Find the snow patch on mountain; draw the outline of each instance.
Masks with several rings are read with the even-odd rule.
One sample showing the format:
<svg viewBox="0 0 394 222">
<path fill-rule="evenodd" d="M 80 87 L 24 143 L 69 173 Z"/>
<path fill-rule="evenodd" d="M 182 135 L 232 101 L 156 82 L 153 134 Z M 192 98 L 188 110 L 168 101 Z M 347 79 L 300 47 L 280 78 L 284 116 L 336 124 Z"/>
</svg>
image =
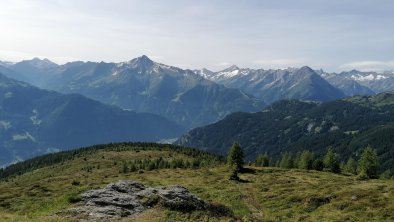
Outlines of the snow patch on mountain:
<svg viewBox="0 0 394 222">
<path fill-rule="evenodd" d="M 379 74 L 372 74 L 372 73 L 368 75 L 360 75 L 362 74 L 353 75 L 352 74 L 351 79 L 358 81 L 368 81 L 381 80 L 386 79 L 389 77 Z"/>
<path fill-rule="evenodd" d="M 30 116 L 30 120 L 32 121 L 33 125 L 37 125 L 41 124 L 42 120 L 41 121 L 38 117 L 38 112 L 35 108 L 33 111 L 32 109 L 33 114 L 34 115 Z"/>
</svg>

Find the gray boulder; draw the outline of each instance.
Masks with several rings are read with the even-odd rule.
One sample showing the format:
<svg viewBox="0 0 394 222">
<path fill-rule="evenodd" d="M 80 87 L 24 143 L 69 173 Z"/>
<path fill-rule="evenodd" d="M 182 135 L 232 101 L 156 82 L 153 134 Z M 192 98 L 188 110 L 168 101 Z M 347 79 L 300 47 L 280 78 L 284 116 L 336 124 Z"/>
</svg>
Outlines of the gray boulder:
<svg viewBox="0 0 394 222">
<path fill-rule="evenodd" d="M 81 194 L 84 204 L 83 206 L 77 207 L 70 210 L 73 215 L 85 215 L 91 219 L 106 219 L 126 217 L 132 217 L 158 204 L 170 209 L 183 211 L 202 210 L 206 209 L 207 205 L 204 201 L 190 193 L 186 188 L 179 185 L 151 188 L 134 181 L 121 181 L 107 185 L 104 188 L 87 191 Z"/>
</svg>

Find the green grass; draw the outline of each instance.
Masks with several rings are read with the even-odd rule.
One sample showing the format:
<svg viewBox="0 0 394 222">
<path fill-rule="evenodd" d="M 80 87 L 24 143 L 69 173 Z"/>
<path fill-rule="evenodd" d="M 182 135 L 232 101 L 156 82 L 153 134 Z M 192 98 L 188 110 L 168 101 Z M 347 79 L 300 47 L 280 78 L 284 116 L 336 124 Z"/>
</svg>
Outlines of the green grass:
<svg viewBox="0 0 394 222">
<path fill-rule="evenodd" d="M 0 221 L 73 221 L 55 213 L 82 203 L 69 200 L 78 198 L 78 194 L 85 190 L 102 187 L 109 183 L 123 179 L 137 180 L 149 186 L 170 185 L 179 184 L 188 188 L 191 192 L 205 200 L 215 204 L 222 204 L 230 208 L 234 214 L 234 220 L 253 221 L 394 221 L 394 180 L 378 180 L 360 181 L 354 176 L 339 175 L 326 172 L 295 170 L 286 170 L 275 168 L 253 168 L 256 172 L 243 174 L 239 176 L 246 181 L 241 183 L 228 180 L 229 173 L 226 167 L 221 165 L 216 167 L 197 169 L 165 169 L 121 174 L 122 162 L 142 158 L 150 158 L 167 157 L 171 152 L 167 150 L 161 151 L 150 150 L 142 151 L 127 151 L 119 152 L 102 150 L 94 153 L 88 153 L 72 160 L 38 169 L 4 181 L 0 182 Z M 204 212 L 182 213 L 157 207 L 138 216 L 136 221 L 230 221 L 230 217 L 221 217 L 209 216 Z M 172 153 L 173 157 L 180 158 L 189 158 L 180 153 Z M 89 173 L 86 168 L 92 169 Z"/>
</svg>

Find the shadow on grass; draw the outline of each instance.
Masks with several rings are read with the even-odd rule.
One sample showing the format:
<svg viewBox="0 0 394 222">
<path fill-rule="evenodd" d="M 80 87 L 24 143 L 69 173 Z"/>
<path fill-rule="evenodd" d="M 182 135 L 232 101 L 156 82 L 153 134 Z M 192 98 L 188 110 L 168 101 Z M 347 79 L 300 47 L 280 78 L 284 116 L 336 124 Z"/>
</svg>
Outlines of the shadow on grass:
<svg viewBox="0 0 394 222">
<path fill-rule="evenodd" d="M 251 183 L 251 181 L 242 179 L 241 178 L 236 182 L 245 183 Z"/>
<path fill-rule="evenodd" d="M 239 178 L 231 178 L 228 180 L 241 183 L 251 183 L 251 181 L 242 179 L 238 177 Z"/>
<path fill-rule="evenodd" d="M 233 218 L 235 217 L 233 211 L 228 207 L 222 204 L 218 203 L 208 203 L 206 207 L 206 209 L 207 213 L 211 216 L 217 217 L 221 217 L 225 216 Z"/>
<path fill-rule="evenodd" d="M 239 172 L 242 174 L 256 174 L 256 169 L 248 168 L 244 168 Z"/>
<path fill-rule="evenodd" d="M 234 212 L 228 207 L 220 203 L 205 202 L 204 206 L 198 206 L 194 203 L 190 201 L 172 201 L 170 202 L 162 202 L 161 205 L 162 206 L 168 209 L 173 211 L 177 211 L 185 213 L 191 213 L 195 211 L 215 217 L 226 217 L 235 218 Z"/>
</svg>

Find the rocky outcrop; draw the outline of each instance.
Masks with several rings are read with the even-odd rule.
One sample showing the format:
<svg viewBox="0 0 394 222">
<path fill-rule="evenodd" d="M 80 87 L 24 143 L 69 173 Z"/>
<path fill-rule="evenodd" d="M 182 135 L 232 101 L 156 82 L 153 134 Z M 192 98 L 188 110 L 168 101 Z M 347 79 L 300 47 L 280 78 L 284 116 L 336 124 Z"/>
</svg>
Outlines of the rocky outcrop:
<svg viewBox="0 0 394 222">
<path fill-rule="evenodd" d="M 101 189 L 90 190 L 81 194 L 84 205 L 70 210 L 71 213 L 75 215 L 85 215 L 92 219 L 106 219 L 133 216 L 138 214 L 158 204 L 164 207 L 174 210 L 187 211 L 198 210 L 202 210 L 206 209 L 207 205 L 204 201 L 190 193 L 185 187 L 178 185 L 163 187 L 158 187 L 154 188 L 145 186 L 143 184 L 133 181 L 118 181 L 120 182 L 110 184 Z"/>
</svg>

